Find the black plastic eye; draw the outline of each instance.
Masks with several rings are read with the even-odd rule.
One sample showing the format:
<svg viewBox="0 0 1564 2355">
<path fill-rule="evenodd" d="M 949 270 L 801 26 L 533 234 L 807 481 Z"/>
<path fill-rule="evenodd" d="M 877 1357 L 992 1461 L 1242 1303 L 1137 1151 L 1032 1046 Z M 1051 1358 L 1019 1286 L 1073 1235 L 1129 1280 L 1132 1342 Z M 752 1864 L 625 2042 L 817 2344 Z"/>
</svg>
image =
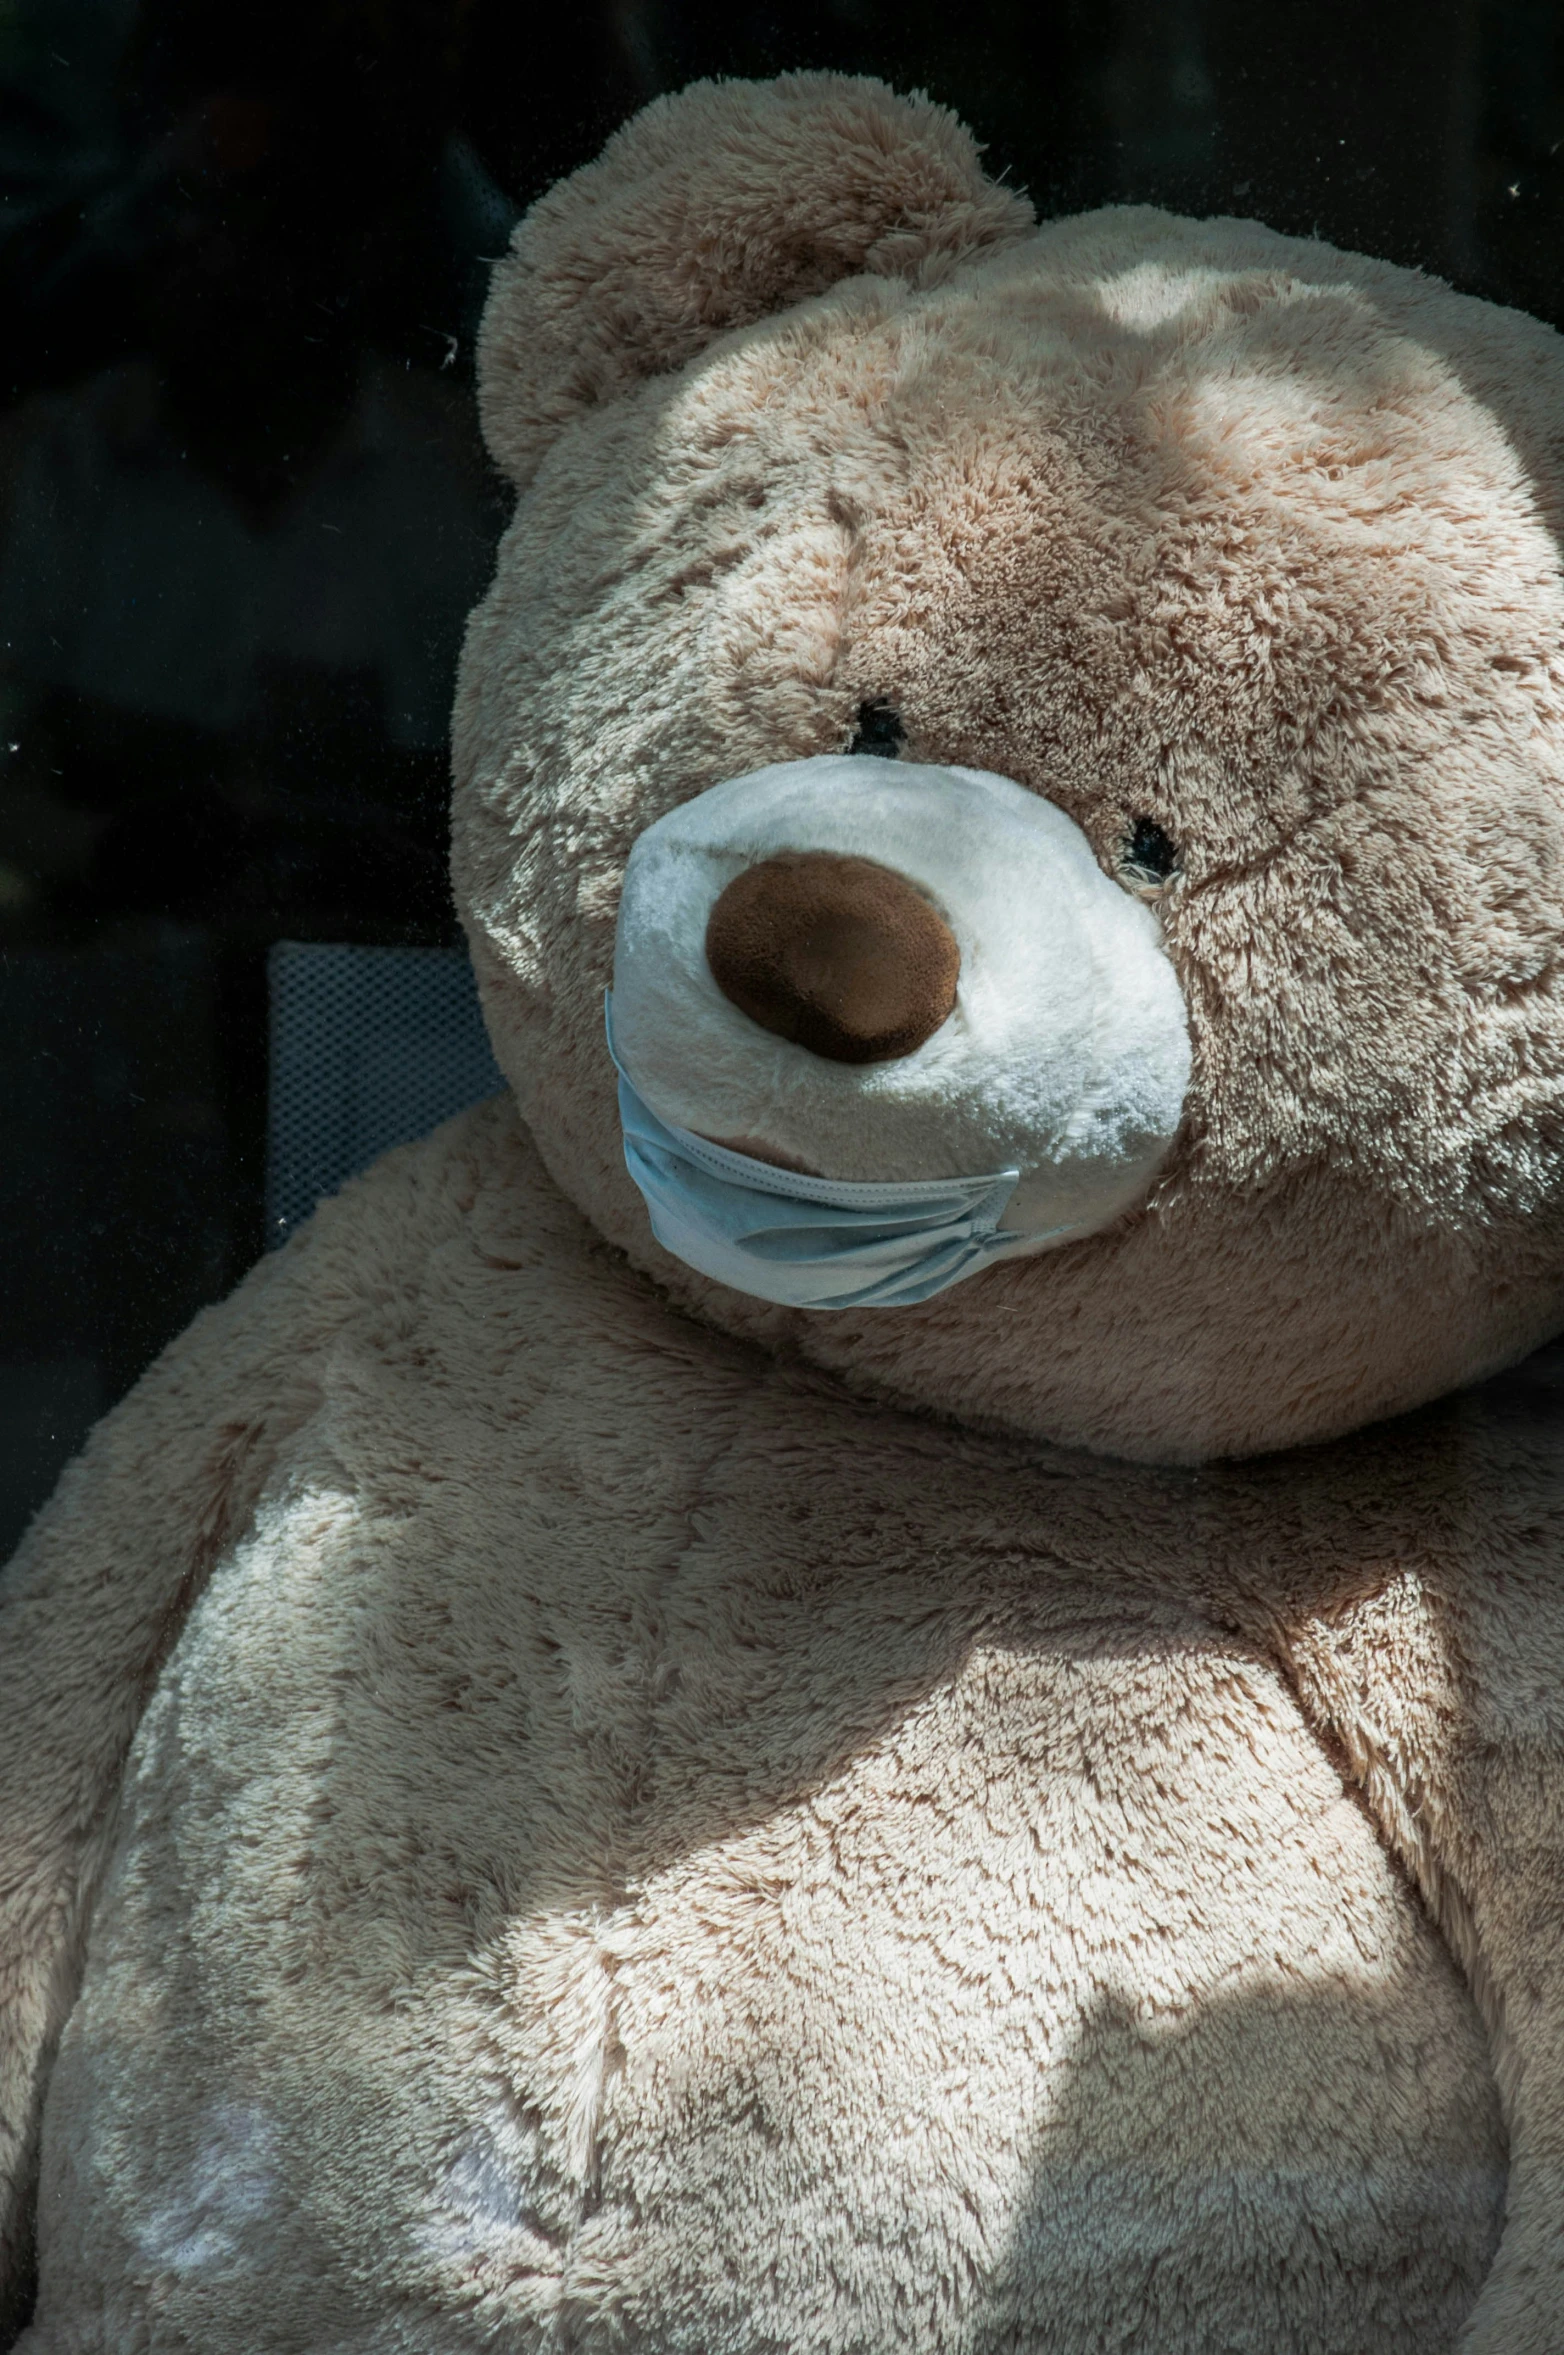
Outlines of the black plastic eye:
<svg viewBox="0 0 1564 2355">
<path fill-rule="evenodd" d="M 849 754 L 893 758 L 897 757 L 904 738 L 904 729 L 900 716 L 888 701 L 876 698 L 862 703 L 857 709 L 855 732 L 847 748 Z"/>
<path fill-rule="evenodd" d="M 1127 841 L 1124 864 L 1139 876 L 1158 883 L 1166 880 L 1176 867 L 1177 855 L 1174 845 L 1164 830 L 1153 821 L 1142 818 L 1136 821 Z"/>
</svg>

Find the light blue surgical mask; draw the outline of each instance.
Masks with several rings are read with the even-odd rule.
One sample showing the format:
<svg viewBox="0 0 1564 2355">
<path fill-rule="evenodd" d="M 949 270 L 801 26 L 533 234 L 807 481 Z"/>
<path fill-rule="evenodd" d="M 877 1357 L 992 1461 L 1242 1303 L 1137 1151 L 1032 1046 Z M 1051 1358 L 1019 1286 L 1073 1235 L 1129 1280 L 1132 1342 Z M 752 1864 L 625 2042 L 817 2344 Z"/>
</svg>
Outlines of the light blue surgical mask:
<svg viewBox="0 0 1564 2355">
<path fill-rule="evenodd" d="M 1021 1176 L 1018 1169 L 952 1180 L 869 1183 L 814 1178 L 755 1160 L 661 1121 L 641 1099 L 614 1049 L 611 994 L 605 1002 L 609 1048 L 619 1075 L 618 1097 L 627 1168 L 647 1203 L 653 1233 L 666 1250 L 699 1272 L 752 1296 L 792 1307 L 841 1310 L 917 1303 L 1042 1238 L 997 1229 Z"/>
</svg>

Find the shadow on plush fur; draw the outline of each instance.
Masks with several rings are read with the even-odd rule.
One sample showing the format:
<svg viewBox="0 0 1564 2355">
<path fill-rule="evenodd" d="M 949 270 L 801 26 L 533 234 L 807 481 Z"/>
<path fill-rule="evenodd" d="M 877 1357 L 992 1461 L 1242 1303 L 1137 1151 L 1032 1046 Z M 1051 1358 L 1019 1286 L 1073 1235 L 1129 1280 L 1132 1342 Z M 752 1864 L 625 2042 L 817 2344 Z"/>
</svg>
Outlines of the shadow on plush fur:
<svg viewBox="0 0 1564 2355">
<path fill-rule="evenodd" d="M 484 425 L 519 503 L 467 641 L 455 715 L 455 876 L 509 1096 L 381 1163 L 193 1329 L 100 1428 L 8 1571 L 0 1606 L 0 2227 L 19 2321 L 37 2213 L 40 2293 L 26 2355 L 164 2349 L 642 2349 L 668 2355 L 1232 2349 L 1541 2355 L 1564 2341 L 1564 1984 L 1558 1957 L 1564 1798 L 1564 1494 L 1549 1360 L 1469 1390 L 1560 1326 L 1564 1052 L 1561 350 L 1549 331 L 1405 272 L 1242 225 L 1123 210 L 1037 228 L 946 113 L 866 83 L 806 76 L 661 100 L 532 212 L 495 279 L 481 366 Z M 910 1307 L 804 1310 L 711 1280 L 657 1244 L 627 1166 L 602 1017 L 633 846 L 684 837 L 752 772 L 743 824 L 702 839 L 699 887 L 620 927 L 617 990 L 652 1109 L 785 1200 L 966 1177 L 985 1138 L 1014 1151 L 1015 1203 L 1042 1200 L 1075 1154 L 1086 1207 L 1065 1235 L 1038 1221 Z M 708 899 L 777 849 L 874 859 L 927 899 L 960 954 L 951 1012 L 897 1055 L 847 1064 L 747 1019 L 699 959 Z M 1039 1008 L 1031 1057 L 980 1002 L 1013 969 Z M 1029 964 L 1069 874 L 1079 954 Z M 659 1029 L 630 1012 L 659 955 L 680 978 Z M 1157 1101 L 1135 1058 L 1135 1008 L 1158 1009 Z M 1031 795 L 1013 872 L 982 831 Z M 961 809 L 942 880 L 929 808 Z"/>
</svg>

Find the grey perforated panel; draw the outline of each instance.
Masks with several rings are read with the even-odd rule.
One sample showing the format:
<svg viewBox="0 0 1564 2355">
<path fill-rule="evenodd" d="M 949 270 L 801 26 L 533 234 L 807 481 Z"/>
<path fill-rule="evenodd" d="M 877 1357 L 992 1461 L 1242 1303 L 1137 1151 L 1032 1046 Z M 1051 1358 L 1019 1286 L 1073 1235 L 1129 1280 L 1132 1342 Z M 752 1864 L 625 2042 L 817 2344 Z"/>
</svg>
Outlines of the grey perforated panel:
<svg viewBox="0 0 1564 2355">
<path fill-rule="evenodd" d="M 456 1112 L 504 1087 L 482 1024 L 471 967 L 465 951 L 280 943 L 269 956 L 270 1044 L 267 1210 L 269 1241 L 278 1243 L 327 1196 L 393 1146 L 419 1137 Z"/>
</svg>

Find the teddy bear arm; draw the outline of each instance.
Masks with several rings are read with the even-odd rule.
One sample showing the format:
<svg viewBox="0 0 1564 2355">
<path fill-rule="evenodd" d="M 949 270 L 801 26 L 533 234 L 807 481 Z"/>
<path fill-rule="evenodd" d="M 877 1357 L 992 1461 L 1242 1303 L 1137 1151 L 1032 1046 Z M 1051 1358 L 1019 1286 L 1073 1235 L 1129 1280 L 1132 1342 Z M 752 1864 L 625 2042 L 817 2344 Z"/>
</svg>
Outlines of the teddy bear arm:
<svg viewBox="0 0 1564 2355">
<path fill-rule="evenodd" d="M 120 1776 L 147 1697 L 216 1556 L 246 1520 L 281 1436 L 309 1407 L 303 1273 L 307 1251 L 264 1262 L 227 1302 L 205 1313 L 94 1433 L 0 1579 L 0 2345 L 24 2314 L 33 2270 L 33 2203 L 40 2119 L 53 2054 L 78 1986 L 94 1887 L 111 1835 Z"/>
<path fill-rule="evenodd" d="M 1540 2355 L 1564 2345 L 1564 1919 L 1564 1748 L 1521 1743 L 1498 1750 L 1462 1783 L 1457 1799 L 1474 1953 L 1468 1967 L 1484 2001 L 1509 2138 L 1510 2169 L 1504 2237 L 1460 2346 L 1463 2355 Z"/>
<path fill-rule="evenodd" d="M 1301 1697 L 1368 1801 L 1386 1839 L 1410 1872 L 1466 1975 L 1485 2023 L 1510 2146 L 1505 2231 L 1460 2345 L 1463 2355 L 1539 2355 L 1564 2345 L 1564 1815 L 1564 1585 L 1550 1561 L 1518 1562 L 1513 1551 L 1502 1565 L 1486 1560 L 1392 1575 L 1376 1593 L 1345 1606 L 1338 1601 L 1288 1631 L 1286 1648 Z"/>
</svg>

